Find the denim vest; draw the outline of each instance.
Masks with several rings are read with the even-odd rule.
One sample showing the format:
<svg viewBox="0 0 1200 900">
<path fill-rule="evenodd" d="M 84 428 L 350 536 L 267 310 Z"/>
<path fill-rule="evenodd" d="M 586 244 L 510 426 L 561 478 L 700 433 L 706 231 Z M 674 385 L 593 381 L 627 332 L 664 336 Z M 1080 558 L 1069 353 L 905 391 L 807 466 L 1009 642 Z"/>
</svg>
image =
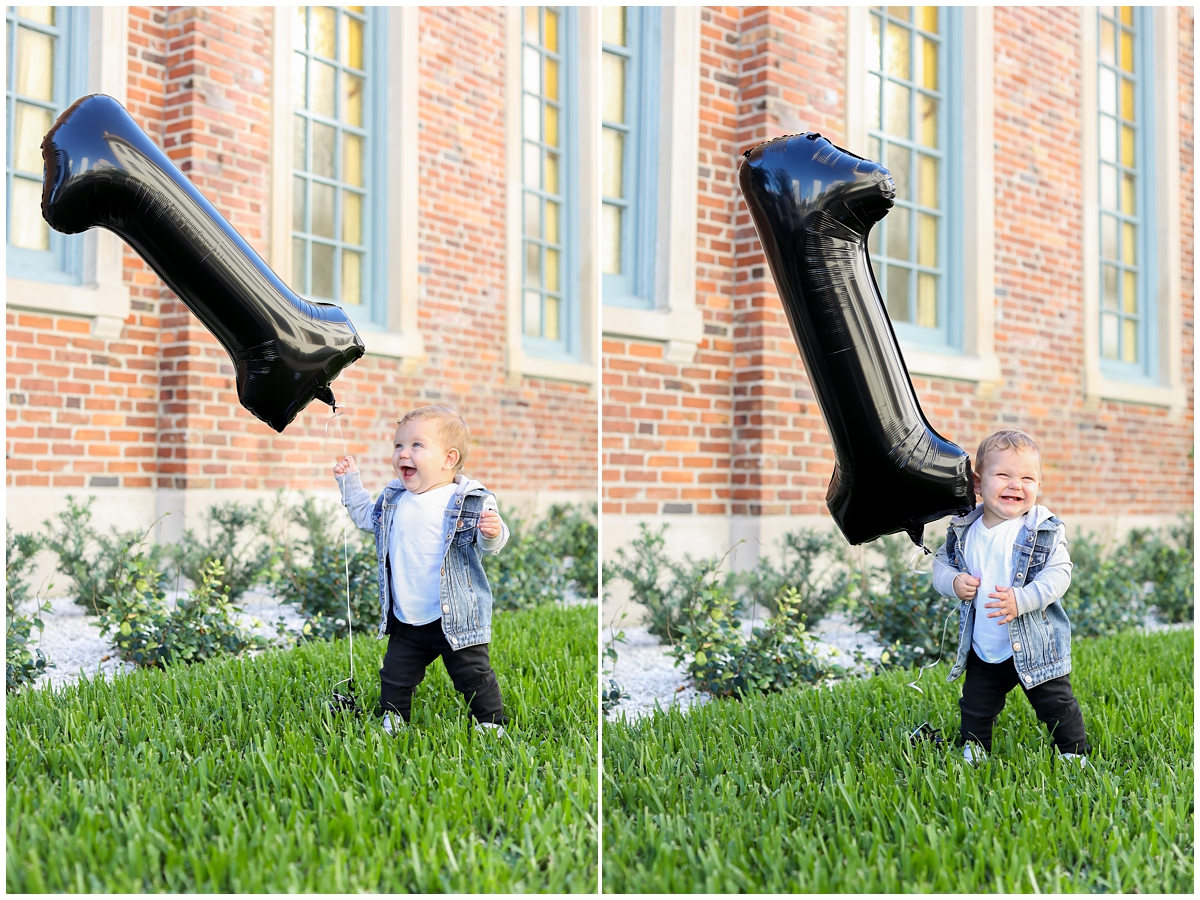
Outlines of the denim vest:
<svg viewBox="0 0 1200 900">
<path fill-rule="evenodd" d="M 1041 607 L 1023 611 L 1007 625 L 1014 663 L 1022 683 L 1027 689 L 1071 672 L 1071 625 L 1060 601 L 1052 600 Z M 1060 569 L 1065 558 L 1067 574 L 1062 593 L 1069 585 L 1069 556 L 1066 549 L 1065 525 L 1042 507 L 1035 507 L 1025 517 L 1014 543 L 1014 589 L 1029 585 L 1050 562 Z M 937 553 L 937 563 L 959 572 L 967 572 L 963 544 L 968 529 L 983 512 L 982 506 L 967 515 L 953 519 L 948 527 L 946 543 Z M 948 681 L 958 678 L 965 670 L 971 646 L 976 611 L 974 602 L 963 601 L 960 606 L 959 647 Z M 989 586 L 979 585 L 984 596 L 991 592 Z"/>
</svg>

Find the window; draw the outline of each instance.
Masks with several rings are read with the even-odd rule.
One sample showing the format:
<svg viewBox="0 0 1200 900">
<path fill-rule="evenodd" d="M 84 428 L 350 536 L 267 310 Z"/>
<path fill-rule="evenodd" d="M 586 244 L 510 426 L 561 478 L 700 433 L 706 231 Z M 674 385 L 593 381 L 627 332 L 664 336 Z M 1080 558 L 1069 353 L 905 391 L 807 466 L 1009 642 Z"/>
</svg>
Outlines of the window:
<svg viewBox="0 0 1200 900">
<path fill-rule="evenodd" d="M 374 249 L 384 237 L 373 198 L 382 197 L 382 176 L 372 164 L 378 153 L 371 140 L 382 126 L 372 104 L 382 59 L 374 59 L 377 42 L 372 39 L 372 17 L 361 7 L 298 7 L 293 30 L 292 74 L 292 287 L 310 299 L 335 302 L 352 311 L 362 310 L 364 319 L 377 320 L 384 316 L 384 254 Z"/>
<path fill-rule="evenodd" d="M 1150 106 L 1144 70 L 1144 8 L 1124 7 L 1101 7 L 1098 17 L 1099 39 L 1098 102 L 1100 242 L 1100 345 L 1102 365 L 1112 374 L 1136 377 L 1146 375 L 1151 329 L 1147 327 L 1150 304 L 1148 263 L 1151 258 L 1146 224 L 1151 221 L 1148 159 L 1150 130 L 1146 125 Z"/>
<path fill-rule="evenodd" d="M 13 277 L 73 284 L 81 283 L 83 235 L 61 235 L 49 228 L 40 211 L 43 169 L 41 142 L 60 113 L 86 90 L 86 59 L 87 9 L 67 7 L 7 7 L 6 12 L 7 63 L 6 84 L 7 143 L 6 170 L 8 205 L 7 275 Z"/>
<path fill-rule="evenodd" d="M 606 304 L 655 308 L 654 279 L 655 273 L 659 94 L 658 63 L 661 56 L 661 10 L 657 7 L 610 6 L 602 8 L 602 141 L 602 242 L 603 297 Z"/>
<path fill-rule="evenodd" d="M 575 158 L 573 109 L 574 79 L 572 54 L 575 10 L 570 8 L 526 7 L 523 11 L 521 71 L 522 170 L 522 331 L 526 349 L 539 356 L 570 357 L 578 354 L 578 327 L 574 319 L 577 287 L 575 250 Z"/>
<path fill-rule="evenodd" d="M 954 130 L 949 119 L 957 104 L 948 101 L 950 74 L 947 40 L 952 10 L 931 6 L 872 8 L 870 18 L 866 95 L 867 105 L 867 155 L 885 165 L 892 174 L 896 188 L 895 206 L 872 230 L 868 246 L 884 303 L 900 337 L 918 345 L 953 346 L 958 341 L 948 300 L 952 261 L 950 241 L 953 230 L 950 207 L 952 154 L 949 142 Z"/>
</svg>

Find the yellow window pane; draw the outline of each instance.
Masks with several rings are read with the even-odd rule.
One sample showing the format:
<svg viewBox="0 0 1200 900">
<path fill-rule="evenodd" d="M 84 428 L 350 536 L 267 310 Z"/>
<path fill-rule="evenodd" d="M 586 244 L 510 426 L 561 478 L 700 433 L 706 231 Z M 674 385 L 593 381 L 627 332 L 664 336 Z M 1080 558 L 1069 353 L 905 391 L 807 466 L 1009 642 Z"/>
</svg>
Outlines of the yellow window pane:
<svg viewBox="0 0 1200 900">
<path fill-rule="evenodd" d="M 1132 73 L 1134 70 L 1134 56 L 1133 33 L 1126 31 L 1122 31 L 1120 37 L 1120 45 L 1121 51 L 1120 68 L 1125 71 Z"/>
<path fill-rule="evenodd" d="M 603 42 L 621 46 L 627 46 L 626 29 L 627 12 L 625 6 L 607 6 L 602 8 L 602 28 Z"/>
<path fill-rule="evenodd" d="M 41 150 L 41 142 L 53 123 L 52 113 L 46 109 L 17 102 L 14 129 L 14 146 L 13 151 L 14 169 L 39 175 L 43 172 L 43 160 Z"/>
<path fill-rule="evenodd" d="M 1101 21 L 1101 45 L 1100 49 L 1101 53 L 1101 61 L 1110 65 L 1116 65 L 1115 40 L 1115 30 L 1113 24 L 1107 21 Z"/>
<path fill-rule="evenodd" d="M 333 238 L 335 234 L 334 224 L 335 218 L 335 211 L 334 207 L 336 192 L 333 186 L 317 183 L 311 183 L 312 212 L 311 223 L 312 233 L 324 237 Z"/>
<path fill-rule="evenodd" d="M 892 82 L 886 82 L 884 90 L 884 102 L 885 130 L 890 134 L 905 139 L 911 139 L 910 115 L 911 89 Z"/>
<path fill-rule="evenodd" d="M 21 178 L 12 178 L 9 241 L 13 246 L 35 250 L 48 250 L 50 242 L 49 228 L 41 214 L 41 200 L 42 186 L 40 182 Z"/>
<path fill-rule="evenodd" d="M 1121 211 L 1128 215 L 1132 216 L 1137 214 L 1136 203 L 1136 182 L 1134 176 L 1127 174 L 1122 177 L 1122 206 Z"/>
<path fill-rule="evenodd" d="M 920 265 L 932 268 L 936 268 L 938 264 L 938 221 L 937 217 L 925 214 L 918 214 L 918 246 L 917 260 Z"/>
<path fill-rule="evenodd" d="M 16 9 L 17 15 L 22 18 L 49 25 L 55 25 L 55 15 L 56 7 L 48 6 L 18 6 Z"/>
<path fill-rule="evenodd" d="M 920 84 L 927 89 L 938 90 L 938 80 L 939 62 L 938 57 L 939 45 L 931 39 L 922 37 L 920 41 L 921 45 L 921 67 Z"/>
<path fill-rule="evenodd" d="M 547 9 L 545 12 L 545 32 L 543 45 L 547 50 L 557 53 L 559 49 L 559 18 L 557 13 Z"/>
<path fill-rule="evenodd" d="M 348 9 L 357 13 L 363 14 L 365 7 L 363 6 L 349 6 Z"/>
<path fill-rule="evenodd" d="M 917 26 L 923 30 L 933 33 L 938 33 L 938 7 L 934 6 L 917 7 Z"/>
<path fill-rule="evenodd" d="M 529 286 L 540 287 L 542 283 L 541 254 L 540 247 L 533 243 L 525 243 L 525 284 Z"/>
<path fill-rule="evenodd" d="M 1118 8 L 1119 18 L 1122 23 L 1128 26 L 1133 26 L 1133 6 L 1123 6 Z"/>
<path fill-rule="evenodd" d="M 626 60 L 622 57 L 606 52 L 603 56 L 602 78 L 603 82 L 603 97 L 602 116 L 603 120 L 616 123 L 625 123 L 626 73 Z"/>
<path fill-rule="evenodd" d="M 539 8 L 535 6 L 525 7 L 524 24 L 524 40 L 535 45 L 540 43 L 539 12 Z"/>
<path fill-rule="evenodd" d="M 939 147 L 939 124 L 938 120 L 939 108 L 939 103 L 936 98 L 920 95 L 918 99 L 918 121 L 919 141 L 924 146 L 935 148 Z"/>
<path fill-rule="evenodd" d="M 361 137 L 343 132 L 343 166 L 342 181 L 357 186 L 364 186 L 364 143 Z"/>
<path fill-rule="evenodd" d="M 541 208 L 542 204 L 541 198 L 532 193 L 524 193 L 524 234 L 529 237 L 536 238 L 542 238 Z"/>
<path fill-rule="evenodd" d="M 911 11 L 911 7 L 902 7 L 893 6 L 891 7 L 887 7 L 887 12 L 892 16 L 906 22 L 910 21 Z"/>
<path fill-rule="evenodd" d="M 291 81 L 292 103 L 294 108 L 303 109 L 307 107 L 307 99 L 306 58 L 303 54 L 295 53 L 292 59 L 292 76 Z"/>
<path fill-rule="evenodd" d="M 871 30 L 870 41 L 868 45 L 868 68 L 877 71 L 882 71 L 882 55 L 881 34 L 882 24 L 880 18 L 872 14 L 871 19 Z"/>
<path fill-rule="evenodd" d="M 363 204 L 362 195 L 346 191 L 342 191 L 343 200 L 342 221 L 342 241 L 347 244 L 362 245 L 362 214 Z"/>
<path fill-rule="evenodd" d="M 545 160 L 545 173 L 544 188 L 548 193 L 555 194 L 560 194 L 559 181 L 559 158 L 557 154 L 547 153 Z"/>
<path fill-rule="evenodd" d="M 1122 305 L 1124 312 L 1131 314 L 1136 314 L 1138 310 L 1137 297 L 1137 273 L 1126 270 L 1124 274 Z"/>
<path fill-rule="evenodd" d="M 541 71 L 542 54 L 534 47 L 524 47 L 522 61 L 522 84 L 525 91 L 534 94 L 541 94 L 542 90 Z"/>
<path fill-rule="evenodd" d="M 314 112 L 331 118 L 335 116 L 335 95 L 336 69 L 329 64 L 313 61 L 310 70 L 312 81 L 311 107 Z"/>
<path fill-rule="evenodd" d="M 345 64 L 356 69 L 363 69 L 363 23 L 359 20 L 346 15 L 343 19 L 342 44 L 342 51 L 340 57 Z"/>
<path fill-rule="evenodd" d="M 886 71 L 888 75 L 907 80 L 911 78 L 912 69 L 911 52 L 911 32 L 904 28 L 890 25 L 886 28 L 885 37 L 885 53 Z"/>
<path fill-rule="evenodd" d="M 1121 131 L 1122 138 L 1121 143 L 1121 161 L 1123 165 L 1132 168 L 1136 166 L 1135 155 L 1135 130 L 1127 126 L 1122 126 Z"/>
<path fill-rule="evenodd" d="M 303 50 L 307 49 L 307 7 L 296 7 L 292 31 L 292 45 L 295 50 Z"/>
<path fill-rule="evenodd" d="M 1137 225 L 1127 222 L 1123 223 L 1122 248 L 1122 261 L 1128 265 L 1137 265 Z M 1105 217 L 1108 221 L 1112 217 Z"/>
<path fill-rule="evenodd" d="M 48 102 L 52 102 L 54 98 L 54 63 L 55 41 L 53 37 L 24 28 L 18 28 L 17 43 L 17 93 L 23 96 Z"/>
<path fill-rule="evenodd" d="M 555 147 L 559 146 L 559 116 L 558 109 L 547 102 L 544 106 L 544 142 L 549 145 Z"/>
<path fill-rule="evenodd" d="M 920 155 L 918 166 L 918 203 L 923 206 L 933 208 L 939 208 L 939 161 L 935 158 L 925 155 Z"/>
<path fill-rule="evenodd" d="M 881 127 L 881 80 L 879 76 L 872 74 L 867 76 L 867 128 L 872 129 L 877 129 Z"/>
<path fill-rule="evenodd" d="M 307 220 L 306 179 L 301 177 L 293 177 L 293 230 L 301 232 L 307 231 Z"/>
<path fill-rule="evenodd" d="M 621 274 L 622 218 L 622 209 L 610 204 L 603 204 L 602 238 L 602 268 L 603 274 Z"/>
<path fill-rule="evenodd" d="M 1124 362 L 1135 363 L 1138 361 L 1137 344 L 1137 321 L 1126 319 L 1123 323 L 1122 357 Z"/>
<path fill-rule="evenodd" d="M 310 25 L 312 31 L 310 49 L 315 53 L 331 59 L 336 57 L 336 35 L 337 13 L 335 9 L 330 7 L 312 7 L 311 12 Z"/>
<path fill-rule="evenodd" d="M 1118 258 L 1118 226 L 1115 217 L 1106 215 L 1101 217 L 1101 236 L 1102 240 L 1101 251 L 1102 257 L 1109 260 L 1114 260 Z"/>
<path fill-rule="evenodd" d="M 548 290 L 556 292 L 560 290 L 560 255 L 557 250 L 549 249 L 545 249 L 545 285 Z"/>
<path fill-rule="evenodd" d="M 341 295 L 340 299 L 343 304 L 358 305 L 362 304 L 362 254 L 351 251 L 342 251 L 342 276 Z"/>
<path fill-rule="evenodd" d="M 1116 115 L 1118 111 L 1116 98 L 1117 92 L 1116 84 L 1117 80 L 1116 74 L 1112 70 L 1101 68 L 1099 75 L 1099 107 L 1101 112 L 1111 115 Z"/>
<path fill-rule="evenodd" d="M 541 337 L 541 294 L 534 291 L 524 291 L 523 306 L 524 332 L 527 336 Z"/>
<path fill-rule="evenodd" d="M 624 150 L 625 134 L 610 128 L 603 128 L 602 175 L 602 192 L 603 196 L 614 198 L 624 198 L 623 185 Z"/>
<path fill-rule="evenodd" d="M 893 179 L 896 189 L 896 198 L 902 200 L 907 200 L 911 198 L 910 188 L 911 182 L 912 151 L 905 147 L 890 143 L 887 150 L 887 161 L 886 165 Z"/>
<path fill-rule="evenodd" d="M 1105 359 L 1118 359 L 1118 338 L 1119 320 L 1116 315 L 1103 315 L 1102 320 L 1102 354 Z"/>
<path fill-rule="evenodd" d="M 1119 304 L 1118 291 L 1118 269 L 1114 266 L 1104 266 L 1102 281 L 1102 301 L 1104 308 L 1113 310 L 1117 309 Z"/>
<path fill-rule="evenodd" d="M 560 340 L 560 326 L 559 319 L 560 299 L 552 297 L 546 297 L 545 302 L 545 316 L 544 337 L 550 340 Z"/>
<path fill-rule="evenodd" d="M 1121 79 L 1121 115 L 1124 119 L 1132 121 L 1136 119 L 1135 104 L 1135 87 L 1133 81 L 1126 79 Z"/>
<path fill-rule="evenodd" d="M 306 120 L 304 116 L 293 116 L 293 169 L 307 170 L 307 153 Z"/>
<path fill-rule="evenodd" d="M 933 275 L 924 273 L 918 273 L 917 280 L 917 325 L 928 328 L 938 328 L 937 277 Z"/>
<path fill-rule="evenodd" d="M 311 125 L 312 143 L 312 172 L 323 177 L 330 178 L 336 177 L 335 164 L 335 152 L 336 132 L 333 127 L 315 122 Z"/>
<path fill-rule="evenodd" d="M 560 207 L 558 203 L 551 201 L 547 201 L 545 205 L 545 228 L 544 239 L 551 244 L 557 244 L 561 243 L 560 229 Z"/>
<path fill-rule="evenodd" d="M 547 98 L 553 100 L 559 100 L 559 70 L 557 61 L 547 57 L 545 60 L 545 86 L 544 91 Z"/>
<path fill-rule="evenodd" d="M 542 184 L 541 174 L 542 166 L 541 151 L 539 147 L 531 143 L 524 143 L 524 184 L 533 188 L 540 188 Z"/>
<path fill-rule="evenodd" d="M 364 80 L 343 72 L 341 77 L 343 92 L 342 102 L 341 119 L 348 124 L 361 127 L 363 123 Z"/>
<path fill-rule="evenodd" d="M 315 243 L 311 245 L 312 272 L 311 277 L 311 294 L 316 297 L 328 299 L 334 299 L 334 257 L 335 251 L 332 246 Z"/>
</svg>

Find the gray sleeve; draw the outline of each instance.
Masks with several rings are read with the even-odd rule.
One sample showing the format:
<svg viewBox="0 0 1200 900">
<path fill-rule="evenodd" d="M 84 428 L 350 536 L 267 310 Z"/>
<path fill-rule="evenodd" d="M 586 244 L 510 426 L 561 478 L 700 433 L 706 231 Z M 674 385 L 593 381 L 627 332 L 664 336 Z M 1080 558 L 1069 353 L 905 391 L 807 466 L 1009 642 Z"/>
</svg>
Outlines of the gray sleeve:
<svg viewBox="0 0 1200 900">
<path fill-rule="evenodd" d="M 508 541 L 510 534 L 507 524 L 501 518 L 502 528 L 501 534 L 491 539 L 484 537 L 480 532 L 479 543 L 484 551 L 493 554 L 498 553 Z M 483 510 L 494 510 L 498 512 L 498 504 L 494 495 L 489 493 L 484 499 Z"/>
<path fill-rule="evenodd" d="M 374 531 L 372 520 L 374 504 L 370 495 L 363 486 L 361 482 L 361 474 L 357 472 L 352 472 L 341 476 L 334 476 L 338 483 L 343 503 L 355 525 L 359 528 L 366 531 Z"/>
<path fill-rule="evenodd" d="M 954 578 L 959 572 L 949 564 L 945 543 L 938 550 L 935 556 L 932 572 L 932 579 L 933 587 L 941 596 L 957 600 L 953 585 Z"/>
<path fill-rule="evenodd" d="M 1013 588 L 1019 615 L 1042 610 L 1061 598 L 1065 594 L 1071 583 L 1072 565 L 1065 535 L 1065 526 L 1059 526 L 1056 543 L 1045 566 L 1033 579 L 1023 586 Z"/>
</svg>

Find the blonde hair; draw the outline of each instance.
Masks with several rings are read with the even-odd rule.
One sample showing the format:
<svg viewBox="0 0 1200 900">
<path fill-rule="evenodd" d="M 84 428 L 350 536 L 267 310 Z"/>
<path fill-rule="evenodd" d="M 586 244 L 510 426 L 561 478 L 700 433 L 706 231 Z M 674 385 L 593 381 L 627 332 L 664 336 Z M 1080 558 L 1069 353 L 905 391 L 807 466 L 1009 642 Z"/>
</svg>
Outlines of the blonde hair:
<svg viewBox="0 0 1200 900">
<path fill-rule="evenodd" d="M 974 464 L 975 472 L 982 474 L 987 455 L 994 451 L 1001 451 L 1010 449 L 1019 451 L 1030 450 L 1037 456 L 1039 476 L 1041 471 L 1040 449 L 1038 445 L 1030 435 L 1017 429 L 1002 429 L 991 434 L 984 438 L 979 445 Z"/>
<path fill-rule="evenodd" d="M 435 421 L 439 436 L 448 449 L 456 449 L 458 453 L 458 460 L 455 468 L 455 472 L 461 472 L 468 454 L 470 439 L 469 428 L 458 412 L 448 407 L 439 405 L 430 405 L 414 409 L 406 413 L 398 422 L 398 426 L 402 426 L 408 422 L 417 419 L 430 419 Z"/>
</svg>

